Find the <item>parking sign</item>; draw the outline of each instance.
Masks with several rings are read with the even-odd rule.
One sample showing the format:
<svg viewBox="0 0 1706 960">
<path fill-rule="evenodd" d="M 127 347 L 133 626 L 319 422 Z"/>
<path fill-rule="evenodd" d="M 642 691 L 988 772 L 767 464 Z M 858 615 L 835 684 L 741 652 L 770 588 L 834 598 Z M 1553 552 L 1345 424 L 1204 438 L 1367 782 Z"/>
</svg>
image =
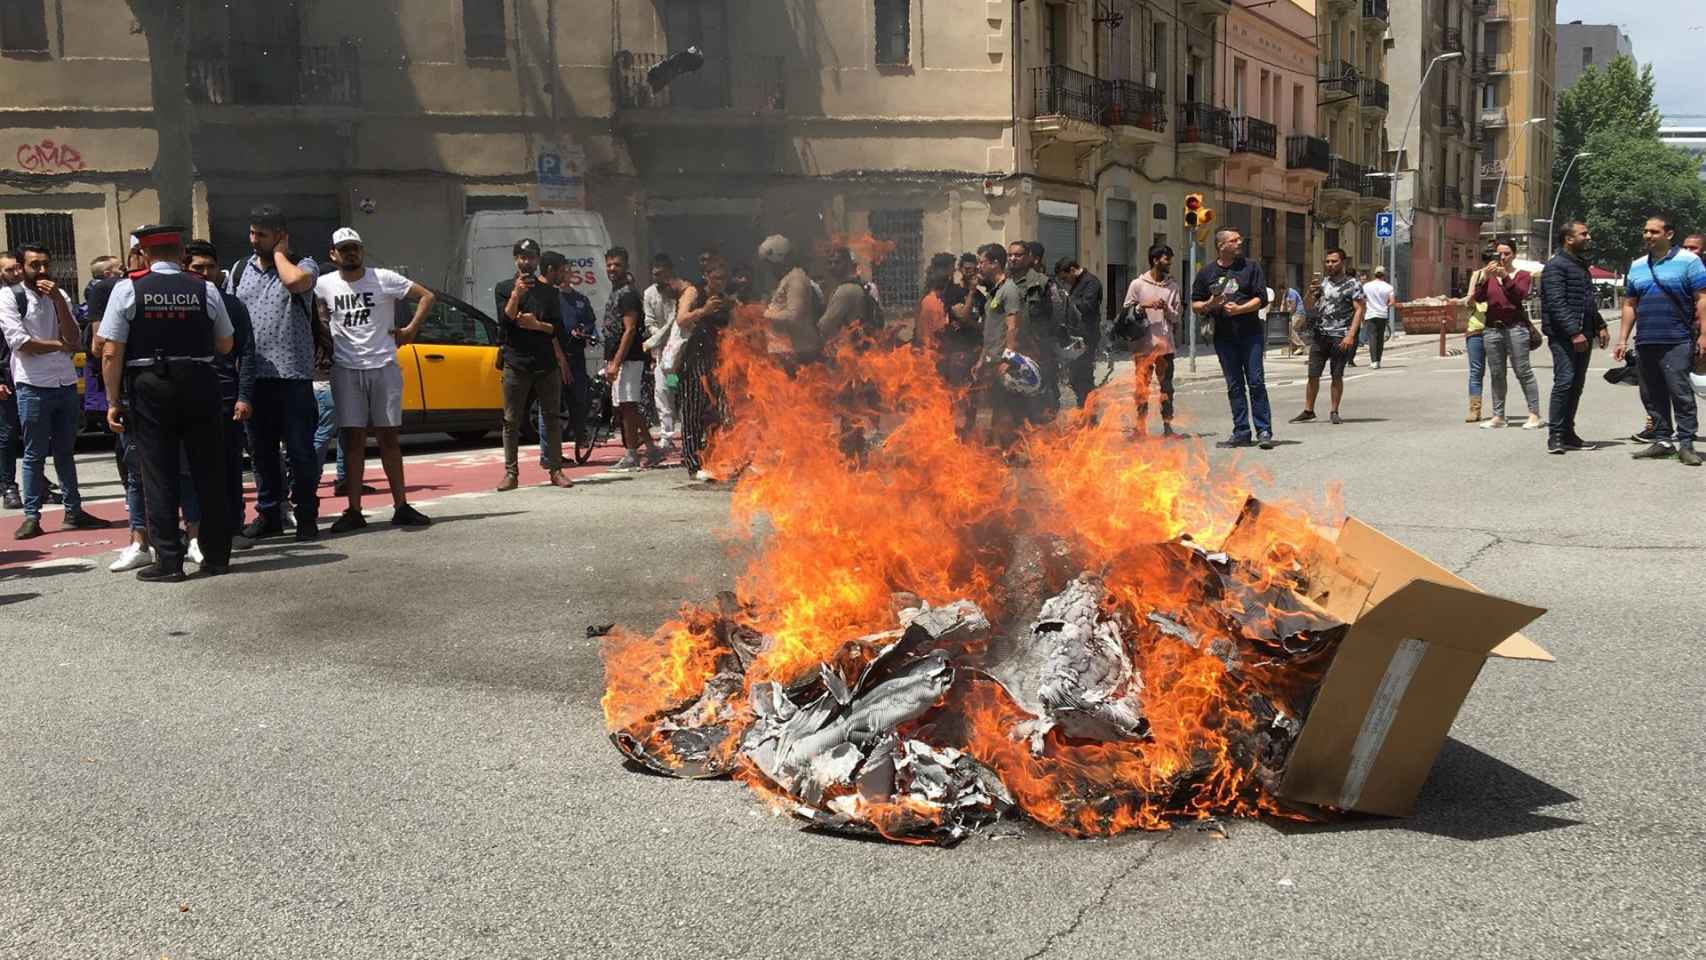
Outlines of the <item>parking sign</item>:
<svg viewBox="0 0 1706 960">
<path fill-rule="evenodd" d="M 1393 237 L 1394 231 L 1394 214 L 1389 211 L 1377 213 L 1375 223 L 1376 236 L 1381 239 L 1389 239 Z"/>
</svg>

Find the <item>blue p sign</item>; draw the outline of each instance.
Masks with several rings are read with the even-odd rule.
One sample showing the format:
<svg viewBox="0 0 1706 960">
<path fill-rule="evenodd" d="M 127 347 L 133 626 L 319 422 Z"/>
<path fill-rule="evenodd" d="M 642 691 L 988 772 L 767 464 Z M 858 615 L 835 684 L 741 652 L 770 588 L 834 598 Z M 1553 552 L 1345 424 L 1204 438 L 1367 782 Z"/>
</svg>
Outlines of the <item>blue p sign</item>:
<svg viewBox="0 0 1706 960">
<path fill-rule="evenodd" d="M 1394 215 L 1390 212 L 1381 212 L 1376 215 L 1375 226 L 1376 237 L 1383 239 L 1389 239 L 1393 237 L 1394 231 Z"/>
</svg>

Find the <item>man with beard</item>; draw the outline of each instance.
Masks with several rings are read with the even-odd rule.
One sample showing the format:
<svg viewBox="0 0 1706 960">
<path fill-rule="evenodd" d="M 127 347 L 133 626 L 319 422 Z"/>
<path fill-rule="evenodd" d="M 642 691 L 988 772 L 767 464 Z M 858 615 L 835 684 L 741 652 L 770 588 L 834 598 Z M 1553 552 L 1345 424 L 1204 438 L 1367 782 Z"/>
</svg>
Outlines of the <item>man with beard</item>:
<svg viewBox="0 0 1706 960">
<path fill-rule="evenodd" d="M 515 490 L 519 484 L 519 444 L 530 397 L 537 402 L 543 424 L 541 442 L 550 484 L 565 489 L 574 485 L 561 468 L 561 408 L 562 374 L 558 365 L 558 325 L 562 323 L 561 300 L 556 289 L 538 275 L 541 251 L 538 241 L 526 237 L 513 245 L 512 252 L 517 269 L 516 276 L 499 282 L 493 290 L 500 316 L 505 474 L 497 489 L 501 493 Z"/>
<path fill-rule="evenodd" d="M 1654 443 L 1632 456 L 1637 459 L 1662 459 L 1675 455 L 1684 465 L 1699 466 L 1702 461 L 1693 447 L 1697 424 L 1697 406 L 1690 378 L 1697 357 L 1706 356 L 1706 268 L 1700 257 L 1674 244 L 1674 230 L 1667 216 L 1655 215 L 1646 220 L 1642 235 L 1648 254 L 1632 263 L 1625 278 L 1629 297 L 1623 305 L 1621 330 L 1613 358 L 1621 361 L 1634 335 L 1643 388 L 1643 398 L 1654 421 Z"/>
<path fill-rule="evenodd" d="M 600 333 L 604 347 L 606 364 L 603 376 L 610 382 L 626 453 L 612 468 L 618 472 L 642 469 L 641 454 L 642 445 L 647 448 L 645 466 L 654 466 L 662 460 L 662 455 L 650 441 L 642 409 L 645 356 L 643 345 L 646 338 L 642 333 L 643 298 L 634 290 L 627 249 L 617 246 L 605 252 L 606 271 L 612 287 Z"/>
<path fill-rule="evenodd" d="M 540 257 L 540 271 L 544 282 L 558 290 L 563 320 L 557 336 L 556 352 L 563 388 L 569 395 L 569 430 L 576 443 L 584 444 L 587 440 L 591 379 L 587 367 L 585 354 L 587 346 L 597 335 L 597 318 L 590 299 L 571 282 L 567 257 L 558 251 L 547 251 Z M 540 469 L 550 469 L 543 445 L 540 456 Z M 545 429 L 542 411 L 537 425 L 542 437 Z M 668 315 L 673 319 L 673 304 Z"/>
<path fill-rule="evenodd" d="M 660 448 L 666 455 L 672 451 L 679 437 L 676 392 L 669 384 L 669 374 L 674 372 L 676 359 L 682 342 L 676 331 L 675 317 L 678 304 L 686 284 L 676 276 L 672 258 L 668 254 L 660 253 L 653 258 L 651 269 L 652 284 L 642 294 L 647 336 L 645 347 L 654 364 L 653 398 L 658 414 Z"/>
<path fill-rule="evenodd" d="M 1587 260 L 1592 240 L 1587 225 L 1574 219 L 1558 225 L 1559 252 L 1549 261 L 1542 276 L 1541 300 L 1544 332 L 1547 336 L 1553 360 L 1553 381 L 1549 412 L 1548 452 L 1555 455 L 1588 447 L 1577 434 L 1574 423 L 1585 383 L 1595 338 L 1602 348 L 1608 343 L 1608 330 L 1598 310 Z"/>
<path fill-rule="evenodd" d="M 1155 245 L 1148 252 L 1150 269 L 1134 279 L 1128 289 L 1121 309 L 1140 309 L 1144 322 L 1134 345 L 1136 393 L 1137 432 L 1146 436 L 1151 376 L 1155 378 L 1160 395 L 1164 437 L 1177 438 L 1181 436 L 1173 430 L 1174 404 L 1174 363 L 1176 354 L 1174 328 L 1182 313 L 1182 295 L 1178 281 L 1169 275 L 1174 253 L 1167 245 Z"/>
<path fill-rule="evenodd" d="M 313 442 L 320 415 L 313 384 L 317 353 L 329 345 L 318 343 L 310 300 L 320 269 L 312 258 L 293 259 L 285 216 L 277 206 L 264 205 L 251 210 L 249 234 L 253 255 L 233 266 L 225 289 L 244 303 L 254 329 L 256 374 L 253 415 L 248 424 L 256 482 L 257 518 L 241 531 L 248 541 L 283 533 L 283 509 L 287 500 L 294 504 L 297 541 L 317 540 L 318 488 L 323 464 Z M 289 462 L 292 489 L 287 497 L 280 446 Z"/>
<path fill-rule="evenodd" d="M 1346 269 L 1347 254 L 1341 248 L 1326 250 L 1324 257 L 1325 276 L 1314 280 L 1307 291 L 1306 302 L 1313 325 L 1304 410 L 1289 421 L 1296 424 L 1316 420 L 1315 405 L 1324 368 L 1330 370 L 1331 423 L 1342 424 L 1340 407 L 1343 395 L 1345 366 L 1356 346 L 1366 307 L 1366 295 L 1360 281 Z"/>
<path fill-rule="evenodd" d="M 431 291 L 393 271 L 366 267 L 364 242 L 356 231 L 345 226 L 333 234 L 333 256 L 338 270 L 317 279 L 316 296 L 321 321 L 328 326 L 334 346 L 331 380 L 336 414 L 348 460 L 346 491 L 349 506 L 330 528 L 335 535 L 366 527 L 362 506 L 367 432 L 374 433 L 393 500 L 392 527 L 426 527 L 432 522 L 407 502 L 400 438 L 402 415 L 403 375 L 397 360 L 398 348 L 413 341 L 436 299 Z M 419 300 L 414 315 L 406 326 L 395 328 L 400 302 Z"/>
<path fill-rule="evenodd" d="M 1085 352 L 1068 365 L 1068 381 L 1075 394 L 1079 409 L 1084 408 L 1095 385 L 1095 364 L 1100 342 L 1104 292 L 1101 280 L 1073 259 L 1064 258 L 1056 266 L 1056 280 L 1068 293 L 1078 315 L 1078 326 L 1072 332 L 1084 340 Z"/>
</svg>

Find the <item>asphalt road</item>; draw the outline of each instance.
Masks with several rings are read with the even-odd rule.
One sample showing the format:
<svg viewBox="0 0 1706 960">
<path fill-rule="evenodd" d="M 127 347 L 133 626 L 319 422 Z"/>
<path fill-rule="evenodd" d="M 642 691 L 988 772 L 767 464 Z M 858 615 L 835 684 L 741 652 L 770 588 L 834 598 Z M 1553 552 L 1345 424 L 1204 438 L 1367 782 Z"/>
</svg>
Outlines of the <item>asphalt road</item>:
<svg viewBox="0 0 1706 960">
<path fill-rule="evenodd" d="M 1020 830 L 944 852 L 805 834 L 731 783 L 676 782 L 626 771 L 600 728 L 600 668 L 588 623 L 656 624 L 683 598 L 703 598 L 730 582 L 725 493 L 689 486 L 680 470 L 434 502 L 435 528 L 257 547 L 224 579 L 161 588 L 54 558 L 0 567 L 0 958 L 803 957 L 1685 957 L 1706 949 L 1706 771 L 1699 593 L 1706 470 L 1631 461 L 1616 438 L 1641 425 L 1635 391 L 1591 381 L 1581 432 L 1612 447 L 1554 459 L 1531 431 L 1482 431 L 1463 425 L 1463 362 L 1411 341 L 1349 384 L 1345 426 L 1281 427 L 1279 449 L 1248 454 L 1284 492 L 1342 483 L 1347 509 L 1491 591 L 1551 609 L 1527 633 L 1559 657 L 1556 665 L 1490 662 L 1465 706 L 1412 818 L 1319 826 L 1234 822 L 1226 839 L 1195 829 L 1084 842 Z M 1200 381 L 1180 397 L 1198 433 L 1225 431 L 1224 393 Z M 1299 364 L 1272 366 L 1277 416 L 1299 408 Z"/>
</svg>

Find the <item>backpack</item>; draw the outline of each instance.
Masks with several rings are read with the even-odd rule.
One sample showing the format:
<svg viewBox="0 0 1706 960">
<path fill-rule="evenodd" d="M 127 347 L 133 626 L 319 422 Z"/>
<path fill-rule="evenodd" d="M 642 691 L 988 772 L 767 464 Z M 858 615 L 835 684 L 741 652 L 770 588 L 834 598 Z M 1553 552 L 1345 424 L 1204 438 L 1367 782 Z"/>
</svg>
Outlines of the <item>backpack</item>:
<svg viewBox="0 0 1706 960">
<path fill-rule="evenodd" d="M 853 284 L 858 286 L 863 296 L 861 309 L 857 317 L 858 321 L 867 333 L 873 333 L 882 328 L 883 324 L 883 317 L 879 303 L 872 294 L 868 283 L 858 279 L 844 280 L 842 285 Z"/>
</svg>

